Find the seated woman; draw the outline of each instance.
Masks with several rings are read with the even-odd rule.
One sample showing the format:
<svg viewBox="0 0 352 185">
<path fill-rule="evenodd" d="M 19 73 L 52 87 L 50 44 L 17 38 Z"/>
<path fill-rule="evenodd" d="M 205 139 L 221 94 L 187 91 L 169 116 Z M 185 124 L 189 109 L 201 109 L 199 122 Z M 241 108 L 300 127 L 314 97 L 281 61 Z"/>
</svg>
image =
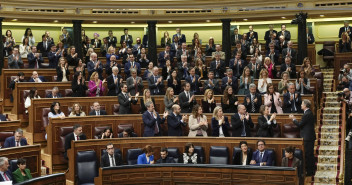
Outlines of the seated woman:
<svg viewBox="0 0 352 185">
<path fill-rule="evenodd" d="M 19 158 L 17 161 L 17 163 L 18 169 L 13 172 L 12 173 L 14 180 L 17 183 L 23 182 L 33 178 L 32 177 L 30 171 L 27 167 L 26 169 L 26 159 L 22 158 Z"/>
<path fill-rule="evenodd" d="M 175 103 L 176 105 L 178 101 L 178 96 L 176 96 L 175 97 L 173 88 L 169 87 L 168 87 L 166 91 L 165 97 L 164 98 L 165 112 L 168 112 L 170 115 L 172 112 L 172 107 Z"/>
<path fill-rule="evenodd" d="M 177 71 L 175 70 L 174 69 L 171 73 L 171 77 L 168 80 L 168 87 L 169 87 L 173 88 L 174 92 L 174 94 L 179 95 L 181 91 L 182 87 L 181 89 L 181 81 L 178 77 L 177 75 Z"/>
<path fill-rule="evenodd" d="M 162 69 L 162 75 L 163 79 L 167 80 L 171 77 L 171 73 L 173 70 L 173 66 L 172 68 L 170 60 L 166 60 L 166 64 L 165 65 Z"/>
<path fill-rule="evenodd" d="M 283 114 L 283 112 L 282 108 L 283 104 L 281 99 L 280 97 L 280 93 L 276 92 L 273 84 L 269 84 L 268 87 L 267 92 L 268 93 L 264 94 L 264 105 L 268 106 L 269 107 L 269 111 L 270 113 L 274 113 Z"/>
<path fill-rule="evenodd" d="M 276 113 L 275 113 L 270 116 L 269 115 L 269 107 L 265 105 L 261 105 L 259 112 L 261 113 L 261 116 L 258 117 L 258 124 L 259 128 L 257 133 L 257 137 L 273 137 L 274 134 L 272 129 L 277 127 L 276 117 Z"/>
<path fill-rule="evenodd" d="M 143 154 L 139 155 L 138 157 L 137 164 L 154 164 L 154 160 L 153 149 L 151 145 L 146 145 L 143 149 Z"/>
<path fill-rule="evenodd" d="M 106 81 L 105 78 L 102 82 L 99 78 L 99 74 L 97 72 L 93 72 L 90 78 L 90 80 L 88 84 L 89 92 L 89 97 L 96 97 L 103 96 L 103 93 L 105 89 L 103 85 Z"/>
<path fill-rule="evenodd" d="M 294 156 L 295 147 L 291 146 L 289 146 L 285 148 L 285 157 L 282 158 L 282 161 L 281 166 L 284 167 L 291 167 L 296 168 L 300 166 L 301 162 L 299 159 Z"/>
<path fill-rule="evenodd" d="M 198 58 L 195 63 L 195 74 L 199 76 L 199 79 L 200 77 L 203 81 L 204 80 L 208 79 L 208 71 L 206 65 L 203 64 L 203 60 L 199 58 Z"/>
<path fill-rule="evenodd" d="M 141 113 L 143 114 L 147 109 L 148 108 L 144 105 L 149 101 L 152 101 L 154 105 L 156 105 L 155 102 L 154 98 L 152 97 L 151 96 L 150 90 L 148 89 L 144 89 L 143 95 L 140 102 L 141 102 L 140 114 Z"/>
<path fill-rule="evenodd" d="M 108 127 L 107 128 L 106 127 L 100 137 L 102 139 L 113 138 L 113 133 L 112 128 Z"/>
<path fill-rule="evenodd" d="M 213 117 L 211 121 L 212 131 L 212 136 L 219 137 L 228 137 L 230 136 L 228 131 L 230 127 L 228 120 L 228 117 L 224 116 L 223 113 L 222 108 L 218 106 L 214 109 Z"/>
<path fill-rule="evenodd" d="M 252 151 L 251 153 L 248 149 L 248 145 L 246 141 L 240 141 L 239 147 L 241 148 L 241 152 L 239 156 L 238 154 L 233 160 L 233 164 L 236 165 L 241 165 L 246 166 L 244 165 L 249 165 L 252 158 Z"/>
<path fill-rule="evenodd" d="M 144 72 L 143 77 L 143 78 L 141 79 L 146 80 L 153 74 L 153 66 L 154 68 L 153 62 L 149 62 L 148 67 Z"/>
<path fill-rule="evenodd" d="M 200 136 L 207 137 L 207 133 L 206 131 L 208 128 L 207 116 L 203 115 L 202 107 L 201 107 L 197 104 L 198 105 L 193 106 L 192 113 L 189 118 L 189 128 L 190 128 L 188 137 L 189 136 L 190 137 Z"/>
<path fill-rule="evenodd" d="M 280 94 L 285 94 L 288 90 L 288 84 L 292 82 L 289 81 L 289 73 L 285 71 L 285 72 L 282 73 L 281 76 L 282 79 L 281 80 L 278 84 L 278 89 Z"/>
<path fill-rule="evenodd" d="M 266 69 L 262 69 L 260 73 L 260 74 L 258 82 L 258 89 L 261 94 L 265 94 L 267 91 L 267 85 L 272 83 L 272 81 L 270 77 L 268 77 L 268 71 Z"/>
<path fill-rule="evenodd" d="M 303 61 L 303 64 L 301 68 L 301 71 L 304 71 L 306 75 L 307 78 L 313 78 L 315 73 L 315 68 L 311 65 L 311 61 L 309 57 L 305 57 Z"/>
<path fill-rule="evenodd" d="M 31 105 L 31 99 L 40 99 L 40 96 L 39 96 L 36 88 L 34 87 L 32 88 L 31 89 L 28 96 L 27 97 L 25 101 L 25 107 L 26 111 L 25 109 L 26 114 L 28 114 L 28 109 Z"/>
<path fill-rule="evenodd" d="M 70 114 L 69 113 L 69 117 L 82 116 L 86 116 L 85 112 L 82 111 L 82 106 L 78 103 L 74 103 L 72 107 L 72 110 Z"/>
<path fill-rule="evenodd" d="M 307 94 L 311 94 L 310 87 L 310 79 L 306 78 L 305 73 L 304 71 L 300 71 L 299 74 L 299 76 L 297 80 L 296 81 L 296 91 L 300 93 L 302 94 L 300 95 Z"/>
<path fill-rule="evenodd" d="M 204 94 L 204 99 L 203 97 L 202 103 L 203 113 L 212 113 L 214 110 L 216 106 L 216 104 L 215 99 L 213 94 L 213 90 L 209 89 L 207 89 Z"/>
<path fill-rule="evenodd" d="M 251 72 L 249 68 L 247 67 L 245 67 L 243 71 L 243 73 L 241 77 L 240 78 L 240 83 L 239 88 L 238 95 L 247 95 L 249 92 L 249 85 L 252 83 L 254 83 L 254 79 L 252 75 L 251 77 L 250 71 Z"/>
<path fill-rule="evenodd" d="M 64 57 L 62 57 L 59 59 L 59 63 L 56 69 L 57 75 L 57 82 L 65 82 L 69 81 L 69 77 L 70 73 L 69 71 L 67 62 L 66 62 Z"/>
<path fill-rule="evenodd" d="M 224 91 L 224 96 L 222 98 L 221 103 L 222 109 L 224 113 L 237 113 L 238 99 L 235 95 L 234 95 L 232 86 L 227 86 Z"/>
<path fill-rule="evenodd" d="M 62 111 L 61 113 L 60 107 L 60 103 L 58 102 L 53 102 L 50 108 L 50 112 L 48 114 L 48 118 L 59 118 L 64 119 L 65 117 L 65 115 Z"/>
<path fill-rule="evenodd" d="M 72 96 L 73 97 L 86 97 L 86 93 L 87 87 L 85 84 L 85 80 L 82 76 L 82 72 L 75 72 L 73 80 L 71 84 L 73 93 Z"/>
<path fill-rule="evenodd" d="M 183 163 L 186 164 L 195 164 L 200 163 L 200 159 L 197 154 L 197 153 L 194 152 L 194 145 L 192 143 L 188 143 L 185 145 L 185 149 L 183 155 Z"/>
<path fill-rule="evenodd" d="M 133 128 L 128 128 L 126 129 L 122 132 L 118 134 L 119 139 L 120 138 L 133 137 L 137 137 L 137 135 L 134 131 Z"/>
</svg>

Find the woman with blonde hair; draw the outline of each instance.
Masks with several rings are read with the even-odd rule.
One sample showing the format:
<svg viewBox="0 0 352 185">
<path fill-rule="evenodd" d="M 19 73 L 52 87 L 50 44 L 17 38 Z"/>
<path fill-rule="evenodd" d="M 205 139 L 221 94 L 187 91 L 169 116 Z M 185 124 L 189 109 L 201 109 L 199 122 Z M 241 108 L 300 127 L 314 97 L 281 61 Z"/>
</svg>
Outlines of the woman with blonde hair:
<svg viewBox="0 0 352 185">
<path fill-rule="evenodd" d="M 292 82 L 289 81 L 289 73 L 285 71 L 285 73 L 284 71 L 281 75 L 281 80 L 278 85 L 278 90 L 280 94 L 285 94 L 287 92 L 288 88 L 288 84 Z"/>
<path fill-rule="evenodd" d="M 68 65 L 64 57 L 62 57 L 59 59 L 59 63 L 56 70 L 57 72 L 57 82 L 65 82 L 69 81 L 69 78 L 70 72 L 68 68 Z"/>
<path fill-rule="evenodd" d="M 86 55 L 85 56 L 85 61 L 87 64 L 90 60 L 90 56 L 92 52 L 93 54 L 94 50 L 93 48 L 89 48 L 87 51 Z"/>
<path fill-rule="evenodd" d="M 228 130 L 230 127 L 228 119 L 229 118 L 223 115 L 223 111 L 221 107 L 217 106 L 214 110 L 213 115 L 213 117 L 211 121 L 212 131 L 212 136 L 219 137 L 228 137 L 230 136 Z"/>
<path fill-rule="evenodd" d="M 196 61 L 194 69 L 195 67 L 195 74 L 199 76 L 199 78 L 203 79 L 201 80 L 206 80 L 208 77 L 208 70 L 206 66 L 201 58 L 197 58 Z"/>
<path fill-rule="evenodd" d="M 246 66 L 243 71 L 242 76 L 240 78 L 240 82 L 238 94 L 241 95 L 245 95 L 249 93 L 249 85 L 252 83 L 254 83 L 254 80 L 253 76 L 250 75 L 250 69 Z"/>
<path fill-rule="evenodd" d="M 232 86 L 227 86 L 224 91 L 224 96 L 222 97 L 221 104 L 222 108 L 225 113 L 237 113 L 238 99 L 234 94 Z"/>
<path fill-rule="evenodd" d="M 212 113 L 214 110 L 216 106 L 216 104 L 214 96 L 213 90 L 209 89 L 207 89 L 204 94 L 204 99 L 203 97 L 202 104 L 203 112 L 206 113 Z"/>
<path fill-rule="evenodd" d="M 268 84 L 271 84 L 272 82 L 271 78 L 269 77 L 268 76 L 268 71 L 266 69 L 262 69 L 260 72 L 260 76 L 258 82 L 258 89 L 261 94 L 265 94 L 267 92 L 267 88 Z"/>
<path fill-rule="evenodd" d="M 88 84 L 89 94 L 88 96 L 91 97 L 96 97 L 103 96 L 103 92 L 105 91 L 105 87 L 103 85 L 106 81 L 106 79 L 105 78 L 102 82 L 99 78 L 99 74 L 95 71 L 96 72 L 93 72 L 90 78 L 90 80 Z"/>
<path fill-rule="evenodd" d="M 166 91 L 166 93 L 164 99 L 165 111 L 169 113 L 170 115 L 172 112 L 172 107 L 175 103 L 176 105 L 178 101 L 178 96 L 175 96 L 174 93 L 174 89 L 172 87 L 168 87 Z"/>
<path fill-rule="evenodd" d="M 351 46 L 350 37 L 349 37 L 347 32 L 343 32 L 341 36 L 341 39 L 339 41 L 339 51 L 340 53 L 347 52 L 351 52 L 352 50 L 351 51 Z"/>
<path fill-rule="evenodd" d="M 269 78 L 274 79 L 276 74 L 276 69 L 272 61 L 269 57 L 265 57 L 263 65 L 263 69 L 264 67 L 268 72 L 268 76 Z"/>
<path fill-rule="evenodd" d="M 164 33 L 164 35 L 161 39 L 161 47 L 164 48 L 165 48 L 166 45 L 171 45 L 171 37 L 170 39 L 169 34 L 166 30 Z"/>
<path fill-rule="evenodd" d="M 141 104 L 140 113 L 143 114 L 147 109 L 148 108 L 144 105 L 149 101 L 153 102 L 154 106 L 155 104 L 156 106 L 154 98 L 151 97 L 151 94 L 149 89 L 144 89 L 143 95 L 141 99 Z"/>
<path fill-rule="evenodd" d="M 109 66 L 110 66 L 110 59 L 113 54 L 116 58 L 117 61 L 119 58 L 119 56 L 115 54 L 116 50 L 113 46 L 110 46 L 107 51 L 106 56 L 106 65 Z"/>
<path fill-rule="evenodd" d="M 207 137 L 207 133 L 206 130 L 208 129 L 208 125 L 207 118 L 203 113 L 202 106 L 201 108 L 198 104 L 194 106 L 192 110 L 192 114 L 189 118 L 189 128 L 190 128 L 188 137 L 189 136 L 190 137 L 200 136 Z"/>
<path fill-rule="evenodd" d="M 71 114 L 70 112 L 69 117 L 82 116 L 86 116 L 85 112 L 82 111 L 82 106 L 78 103 L 74 103 L 72 107 Z"/>
<path fill-rule="evenodd" d="M 313 78 L 315 73 L 315 70 L 311 63 L 311 61 L 309 57 L 305 57 L 303 61 L 303 64 L 301 68 L 301 71 L 304 71 L 306 75 L 307 78 Z"/>
</svg>

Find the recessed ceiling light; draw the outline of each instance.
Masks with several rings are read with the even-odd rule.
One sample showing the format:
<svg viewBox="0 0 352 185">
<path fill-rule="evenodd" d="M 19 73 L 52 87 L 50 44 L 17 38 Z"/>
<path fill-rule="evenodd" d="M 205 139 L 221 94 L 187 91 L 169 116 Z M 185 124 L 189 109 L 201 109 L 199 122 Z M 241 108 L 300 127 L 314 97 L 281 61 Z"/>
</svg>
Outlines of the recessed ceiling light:
<svg viewBox="0 0 352 185">
<path fill-rule="evenodd" d="M 208 23 L 212 21 L 208 20 L 206 20 L 207 23 L 208 21 Z"/>
<path fill-rule="evenodd" d="M 132 24 L 136 23 L 132 21 L 131 24 Z"/>
<path fill-rule="evenodd" d="M 58 20 L 54 20 L 55 23 L 60 22 Z"/>
<path fill-rule="evenodd" d="M 282 19 L 286 19 L 286 17 L 281 17 Z"/>
<path fill-rule="evenodd" d="M 98 22 L 96 21 L 91 22 L 95 24 Z"/>
<path fill-rule="evenodd" d="M 12 19 L 12 21 L 18 21 L 18 19 Z"/>
<path fill-rule="evenodd" d="M 172 23 L 174 21 L 168 21 L 168 23 Z"/>
<path fill-rule="evenodd" d="M 243 19 L 243 21 L 248 21 L 248 19 Z"/>
<path fill-rule="evenodd" d="M 325 17 L 325 15 L 320 15 L 320 17 Z"/>
</svg>

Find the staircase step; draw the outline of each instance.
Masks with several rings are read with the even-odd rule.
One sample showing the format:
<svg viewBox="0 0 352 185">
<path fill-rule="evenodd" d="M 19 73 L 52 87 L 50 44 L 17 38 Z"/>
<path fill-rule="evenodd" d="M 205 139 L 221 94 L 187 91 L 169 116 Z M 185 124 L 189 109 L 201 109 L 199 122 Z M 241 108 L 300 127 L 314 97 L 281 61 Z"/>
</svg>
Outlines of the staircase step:
<svg viewBox="0 0 352 185">
<path fill-rule="evenodd" d="M 320 125 L 322 126 L 318 129 L 322 132 L 340 132 L 340 126 L 336 125 Z"/>
<path fill-rule="evenodd" d="M 340 115 L 338 114 L 324 114 L 323 117 L 324 120 L 327 119 L 339 120 L 340 119 Z"/>
<path fill-rule="evenodd" d="M 317 166 L 317 171 L 328 171 L 332 173 L 335 173 L 336 171 L 336 175 L 338 170 L 338 165 L 336 164 L 318 163 Z"/>
<path fill-rule="evenodd" d="M 329 139 L 338 140 L 340 138 L 340 134 L 338 133 L 326 132 L 322 132 L 317 134 L 320 135 L 320 139 Z"/>
<path fill-rule="evenodd" d="M 320 146 L 338 146 L 340 141 L 341 140 L 333 139 L 319 139 L 318 142 L 319 145 L 320 143 Z"/>
<path fill-rule="evenodd" d="M 331 156 L 327 155 L 318 155 L 318 159 L 317 157 L 318 161 L 317 160 L 318 164 L 320 163 L 331 164 L 336 163 L 336 165 L 339 161 L 339 157 L 334 155 Z"/>
<path fill-rule="evenodd" d="M 331 185 L 332 184 L 336 184 L 337 182 L 337 173 L 333 173 L 329 171 L 317 171 L 314 176 L 314 184 L 318 183 L 322 183 Z"/>
<path fill-rule="evenodd" d="M 315 147 L 316 154 L 317 153 L 319 155 L 326 155 L 331 156 L 329 155 L 334 155 L 338 156 L 339 154 L 339 146 L 317 146 L 317 147 Z M 318 148 L 319 147 L 319 150 L 316 150 L 316 149 L 317 148 Z"/>
<path fill-rule="evenodd" d="M 341 121 L 338 119 L 322 119 L 321 124 L 324 125 L 337 126 L 341 124 Z"/>
</svg>

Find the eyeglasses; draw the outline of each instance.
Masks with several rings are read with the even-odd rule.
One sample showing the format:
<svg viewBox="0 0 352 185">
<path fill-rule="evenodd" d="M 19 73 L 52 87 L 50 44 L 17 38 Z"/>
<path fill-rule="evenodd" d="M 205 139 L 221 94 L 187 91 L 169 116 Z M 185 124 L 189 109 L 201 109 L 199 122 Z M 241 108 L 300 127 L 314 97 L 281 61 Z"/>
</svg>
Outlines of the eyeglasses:
<svg viewBox="0 0 352 185">
<path fill-rule="evenodd" d="M 107 150 L 110 150 L 115 149 L 113 147 L 111 148 L 107 148 Z"/>
</svg>

